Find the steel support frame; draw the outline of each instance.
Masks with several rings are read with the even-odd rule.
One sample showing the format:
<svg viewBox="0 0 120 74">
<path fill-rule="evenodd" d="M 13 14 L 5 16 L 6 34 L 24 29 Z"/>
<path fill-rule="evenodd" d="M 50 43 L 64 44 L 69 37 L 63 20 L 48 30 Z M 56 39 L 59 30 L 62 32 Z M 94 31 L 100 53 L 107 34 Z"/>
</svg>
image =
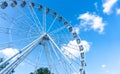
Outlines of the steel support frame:
<svg viewBox="0 0 120 74">
<path fill-rule="evenodd" d="M 28 56 L 30 52 L 31 53 L 38 44 L 39 46 L 39 44 L 42 39 L 42 37 L 43 37 L 47 34 L 44 34 L 42 35 L 31 43 L 25 47 L 22 49 L 24 50 L 22 50 L 18 53 L 13 56 L 1 64 L 0 65 L 0 66 L 7 62 L 8 62 L 14 58 L 16 59 L 8 65 L 0 71 L 0 74 L 9 74 L 22 62 L 27 56 L 27 54 Z"/>
</svg>

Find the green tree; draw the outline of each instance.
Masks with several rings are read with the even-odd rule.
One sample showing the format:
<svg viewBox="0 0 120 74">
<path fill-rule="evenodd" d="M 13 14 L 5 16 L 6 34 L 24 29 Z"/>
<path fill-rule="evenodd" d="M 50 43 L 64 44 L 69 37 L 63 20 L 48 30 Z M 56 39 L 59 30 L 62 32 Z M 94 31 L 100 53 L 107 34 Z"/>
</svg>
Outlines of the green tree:
<svg viewBox="0 0 120 74">
<path fill-rule="evenodd" d="M 51 74 L 51 71 L 47 68 L 40 68 L 36 70 L 36 74 Z M 34 74 L 32 71 L 30 74 Z"/>
</svg>

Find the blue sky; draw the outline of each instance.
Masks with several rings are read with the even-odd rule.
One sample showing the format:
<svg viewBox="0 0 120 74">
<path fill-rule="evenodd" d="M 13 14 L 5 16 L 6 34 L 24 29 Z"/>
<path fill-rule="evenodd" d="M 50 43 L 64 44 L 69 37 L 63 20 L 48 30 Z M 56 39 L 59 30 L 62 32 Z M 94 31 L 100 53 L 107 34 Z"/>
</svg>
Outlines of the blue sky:
<svg viewBox="0 0 120 74">
<path fill-rule="evenodd" d="M 119 22 L 120 16 L 120 1 L 118 0 L 90 0 L 92 1 L 84 0 L 74 0 L 76 1 L 71 0 L 67 1 L 63 0 L 58 1 L 48 0 L 43 0 L 37 1 L 39 0 L 33 0 L 40 3 L 52 9 L 53 9 L 63 16 L 69 21 L 70 21 L 73 27 L 77 28 L 78 31 L 77 31 L 82 40 L 86 41 L 88 44 L 89 45 L 86 54 L 86 64 L 87 62 L 86 70 L 87 74 L 120 74 L 120 57 L 119 59 L 120 53 L 120 20 Z M 14 73 L 17 74 L 25 74 L 29 72 L 34 70 L 31 65 L 25 63 L 21 63 L 23 64 L 17 67 L 19 68 L 16 69 L 18 73 Z M 30 42 L 32 41 L 31 39 L 31 41 L 27 41 L 27 42 L 20 46 L 17 46 L 20 44 L 16 44 L 15 48 L 20 49 Z M 12 16 L 15 12 L 12 11 L 10 7 L 10 10 L 5 10 L 10 12 L 6 14 L 12 14 Z M 22 37 L 18 36 L 20 37 L 15 36 L 13 39 L 15 38 L 17 40 L 24 38 L 24 36 Z M 2 36 L 4 35 L 0 34 L 1 39 L 0 40 L 5 39 L 4 41 L 6 42 L 7 38 L 3 38 Z M 35 55 L 31 53 L 31 55 L 27 58 L 34 58 L 35 56 Z M 36 11 L 39 16 L 41 16 L 39 12 Z M 25 65 L 29 67 L 29 69 L 26 69 Z M 32 53 L 35 53 L 39 50 L 36 50 Z M 0 21 L 1 24 L 0 25 L 5 22 Z M 0 9 L 0 11 L 6 12 L 4 11 Z M 17 13 L 16 15 L 13 16 L 17 16 Z M 12 9 L 15 10 L 17 9 Z M 23 10 L 26 11 L 28 10 Z M 30 12 L 25 12 L 28 13 Z M 17 29 L 19 29 L 18 27 Z M 1 41 L 0 43 L 2 43 Z M 24 69 L 26 70 L 23 70 Z"/>
</svg>

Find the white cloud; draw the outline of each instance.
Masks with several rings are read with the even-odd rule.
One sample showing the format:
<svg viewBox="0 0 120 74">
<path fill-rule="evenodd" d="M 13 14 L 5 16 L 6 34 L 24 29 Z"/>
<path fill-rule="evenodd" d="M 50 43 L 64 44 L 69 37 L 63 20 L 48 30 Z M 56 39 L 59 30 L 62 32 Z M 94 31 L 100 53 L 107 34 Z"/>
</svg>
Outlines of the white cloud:
<svg viewBox="0 0 120 74">
<path fill-rule="evenodd" d="M 74 41 L 70 41 L 68 44 L 64 44 L 61 49 L 62 49 L 63 53 L 69 57 L 69 58 L 74 59 L 75 59 L 75 58 L 80 56 L 80 53 L 78 45 L 76 42 L 76 40 L 72 40 Z M 87 41 L 83 40 L 82 42 L 81 40 L 81 45 L 83 45 L 84 49 L 85 52 L 89 51 L 90 47 L 90 45 Z"/>
<path fill-rule="evenodd" d="M 103 23 L 103 18 L 97 15 L 93 14 L 91 14 L 87 12 L 88 13 L 85 13 L 79 16 L 78 19 L 81 20 L 81 24 L 80 22 L 81 27 L 83 27 L 86 31 L 92 29 L 99 32 L 99 33 L 103 33 L 105 25 L 107 24 Z"/>
<path fill-rule="evenodd" d="M 105 2 L 103 4 L 103 9 L 104 7 L 103 11 L 104 13 L 109 14 L 110 14 L 111 11 L 113 6 L 114 6 L 117 1 L 118 0 L 105 0 Z"/>
<path fill-rule="evenodd" d="M 72 74 L 80 74 L 80 72 L 75 72 Z"/>
<path fill-rule="evenodd" d="M 110 71 L 107 66 L 106 64 L 102 64 L 101 67 L 104 72 L 109 73 L 110 73 Z"/>
<path fill-rule="evenodd" d="M 104 68 L 108 67 L 104 64 L 100 66 L 103 68 Z"/>
<path fill-rule="evenodd" d="M 118 12 L 116 12 L 119 16 L 120 14 L 120 8 L 116 10 Z"/>
<path fill-rule="evenodd" d="M 17 52 L 18 54 L 18 50 L 13 48 L 5 48 L 7 49 L 0 50 L 0 56 L 3 56 L 4 58 L 8 58 L 16 54 Z"/>
</svg>

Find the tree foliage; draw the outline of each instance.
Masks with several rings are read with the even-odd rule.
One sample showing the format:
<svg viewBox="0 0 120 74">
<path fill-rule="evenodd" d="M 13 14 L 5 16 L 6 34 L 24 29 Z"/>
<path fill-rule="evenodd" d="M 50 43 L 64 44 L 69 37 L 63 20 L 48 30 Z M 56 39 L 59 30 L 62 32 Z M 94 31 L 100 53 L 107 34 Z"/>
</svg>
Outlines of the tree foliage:
<svg viewBox="0 0 120 74">
<path fill-rule="evenodd" d="M 47 68 L 41 68 L 37 69 L 35 74 L 51 74 L 51 71 Z M 30 74 L 34 74 L 32 71 Z"/>
</svg>

